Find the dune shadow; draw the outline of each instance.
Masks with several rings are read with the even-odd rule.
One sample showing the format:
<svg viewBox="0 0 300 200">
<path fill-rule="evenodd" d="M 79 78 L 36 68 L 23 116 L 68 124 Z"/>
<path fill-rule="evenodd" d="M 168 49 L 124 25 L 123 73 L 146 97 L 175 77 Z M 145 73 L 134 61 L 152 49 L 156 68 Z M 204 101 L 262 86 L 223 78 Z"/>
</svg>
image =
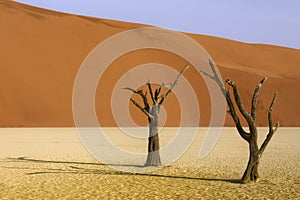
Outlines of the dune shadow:
<svg viewBox="0 0 300 200">
<path fill-rule="evenodd" d="M 72 165 L 65 169 L 57 169 L 49 168 L 38 170 L 36 168 L 32 168 L 36 172 L 29 172 L 25 174 L 28 175 L 51 174 L 84 174 L 89 175 L 87 174 L 98 175 L 115 175 L 138 176 L 153 177 L 162 178 L 181 179 L 188 180 L 209 181 L 226 182 L 236 184 L 241 184 L 240 180 L 236 179 L 230 179 L 210 178 L 196 177 L 184 176 L 170 175 L 166 175 L 154 173 L 134 173 L 118 171 L 110 169 L 108 170 L 96 169 L 84 167 L 72 166 L 74 165 L 85 166 L 89 165 L 96 166 L 113 166 L 136 167 L 146 167 L 143 165 L 117 164 L 106 164 L 89 162 L 59 161 L 46 160 L 26 158 L 27 157 L 19 157 L 17 158 L 7 158 L 7 162 L 23 162 L 46 163 L 63 164 Z"/>
</svg>

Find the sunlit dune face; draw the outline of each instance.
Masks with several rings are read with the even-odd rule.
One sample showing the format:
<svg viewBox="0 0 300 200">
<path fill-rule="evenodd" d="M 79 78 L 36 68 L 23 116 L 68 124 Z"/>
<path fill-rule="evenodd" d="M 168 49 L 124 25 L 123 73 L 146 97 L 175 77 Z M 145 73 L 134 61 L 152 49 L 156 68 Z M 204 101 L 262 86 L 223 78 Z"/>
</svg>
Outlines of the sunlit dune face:
<svg viewBox="0 0 300 200">
<path fill-rule="evenodd" d="M 23 126 L 27 127 L 74 126 L 73 96 L 74 84 L 81 65 L 92 49 L 115 34 L 126 30 L 146 26 L 137 24 L 70 15 L 22 5 L 14 1 L 0 1 L 1 18 L 0 22 L 1 32 L 0 42 L 1 46 L 0 52 L 2 56 L 0 60 L 1 71 L 0 78 L 0 126 L 5 127 L 16 127 Z M 273 117 L 274 122 L 280 121 L 281 126 L 299 126 L 300 96 L 299 90 L 300 78 L 299 64 L 300 60 L 300 51 L 296 49 L 260 44 L 254 45 L 216 37 L 192 34 L 186 34 L 204 47 L 216 64 L 224 79 L 230 78 L 237 83 L 244 106 L 249 111 L 254 88 L 265 75 L 269 77 L 259 93 L 259 100 L 257 106 L 257 126 L 268 126 L 267 114 L 269 105 L 274 92 L 278 91 L 278 96 L 274 106 Z M 194 66 L 186 60 L 169 52 L 151 49 L 143 49 L 122 55 L 109 66 L 99 81 L 95 96 L 95 109 L 100 126 L 117 126 L 117 121 L 123 126 L 130 125 L 130 119 L 139 126 L 147 124 L 147 118 L 135 107 L 129 101 L 131 92 L 121 89 L 126 86 L 138 88 L 147 83 L 148 79 L 155 84 L 161 84 L 154 81 L 158 73 L 148 73 L 139 85 L 127 84 L 120 84 L 119 80 L 128 72 L 143 64 L 160 63 L 179 72 L 187 63 L 191 66 L 180 79 L 178 86 L 182 85 L 183 77 L 187 79 L 197 97 L 197 103 L 191 105 L 200 109 L 200 119 L 197 123 L 201 126 L 209 126 L 212 118 L 211 99 L 205 82 L 197 70 L 200 66 Z M 174 121 L 174 126 L 178 124 L 178 116 L 186 112 L 195 112 L 194 108 L 183 112 L 171 97 L 163 104 L 166 108 L 174 103 L 173 109 L 167 109 L 167 125 Z M 124 120 L 117 120 L 113 113 L 123 115 L 117 110 L 123 107 L 131 112 L 127 115 L 121 116 Z M 225 126 L 235 126 L 229 114 L 226 114 Z M 190 118 L 181 121 L 184 126 L 194 119 L 192 113 Z M 177 75 L 165 76 L 168 80 L 163 79 L 164 83 L 173 80 Z M 111 100 L 117 94 L 125 94 L 126 98 Z M 115 51 L 118 45 L 114 45 L 109 50 Z M 103 59 L 104 55 L 99 55 L 99 59 Z M 241 117 L 243 125 L 247 125 Z M 174 91 L 176 95 L 176 87 Z"/>
</svg>

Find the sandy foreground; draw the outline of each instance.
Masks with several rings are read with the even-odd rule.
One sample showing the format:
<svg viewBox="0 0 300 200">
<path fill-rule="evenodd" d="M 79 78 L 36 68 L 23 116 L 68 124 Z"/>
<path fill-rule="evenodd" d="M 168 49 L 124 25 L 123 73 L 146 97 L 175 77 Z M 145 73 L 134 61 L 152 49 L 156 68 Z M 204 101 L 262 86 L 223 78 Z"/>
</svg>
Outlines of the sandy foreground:
<svg viewBox="0 0 300 200">
<path fill-rule="evenodd" d="M 121 164 L 115 161 L 108 166 L 102 164 L 90 155 L 82 144 L 76 130 L 72 128 L 2 128 L 0 132 L 0 199 L 242 199 L 300 199 L 300 174 L 299 170 L 300 156 L 300 128 L 281 128 L 273 138 L 265 152 L 260 164 L 260 181 L 255 184 L 239 184 L 238 182 L 246 166 L 248 158 L 248 146 L 231 127 L 223 129 L 222 134 L 213 151 L 203 159 L 199 159 L 199 151 L 204 140 L 207 129 L 203 128 L 199 129 L 191 146 L 179 160 L 166 167 L 158 168 L 153 172 L 129 173 L 119 171 L 112 167 L 127 166 L 131 169 L 143 169 L 142 165 L 146 158 L 144 159 Z M 130 137 L 120 137 L 121 131 L 115 128 L 106 128 L 105 132 L 116 146 L 127 151 L 140 153 L 146 151 L 147 140 L 143 139 L 135 141 Z M 173 141 L 177 129 L 167 128 L 160 133 L 162 147 L 165 147 Z M 267 130 L 262 128 L 260 132 L 260 142 L 264 138 Z"/>
</svg>

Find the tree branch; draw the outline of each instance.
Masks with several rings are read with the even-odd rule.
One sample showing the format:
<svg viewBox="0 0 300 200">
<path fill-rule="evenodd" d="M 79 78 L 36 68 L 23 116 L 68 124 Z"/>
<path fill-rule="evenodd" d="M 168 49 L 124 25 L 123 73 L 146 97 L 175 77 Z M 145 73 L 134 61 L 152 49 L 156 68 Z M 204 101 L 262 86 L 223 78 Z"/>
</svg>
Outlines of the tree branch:
<svg viewBox="0 0 300 200">
<path fill-rule="evenodd" d="M 240 96 L 238 92 L 236 84 L 232 81 L 232 80 L 228 79 L 227 78 L 226 83 L 233 88 L 234 98 L 235 96 L 235 101 L 240 111 L 246 120 L 249 126 L 249 128 L 254 127 L 255 125 L 255 124 L 251 116 L 246 110 L 243 105 L 241 101 Z"/>
<path fill-rule="evenodd" d="M 210 78 L 215 81 L 216 81 L 216 77 L 209 74 L 202 70 L 199 70 L 199 72 Z"/>
<path fill-rule="evenodd" d="M 125 88 L 121 88 L 123 89 L 131 91 L 134 93 L 137 93 L 136 90 L 135 90 L 131 88 L 127 87 Z"/>
<path fill-rule="evenodd" d="M 207 73 L 202 70 L 199 70 L 199 72 L 210 78 L 215 81 L 220 88 L 222 93 L 226 99 L 226 90 L 224 86 L 217 73 L 217 71 L 214 64 L 211 59 L 209 59 L 209 63 L 213 73 L 213 75 L 211 75 Z"/>
<path fill-rule="evenodd" d="M 257 85 L 253 94 L 252 100 L 251 115 L 254 121 L 256 120 L 256 108 L 257 102 L 259 91 L 262 86 L 262 85 L 267 79 L 267 77 L 265 77 L 265 78 L 261 80 L 261 82 Z"/>
<path fill-rule="evenodd" d="M 201 73 L 215 81 L 219 87 L 222 93 L 226 99 L 227 104 L 229 108 L 229 110 L 228 112 L 231 116 L 234 122 L 239 133 L 242 138 L 249 142 L 250 140 L 250 136 L 243 128 L 240 122 L 240 120 L 235 110 L 235 108 L 231 99 L 230 92 L 230 91 L 225 89 L 224 85 L 220 79 L 217 73 L 217 71 L 213 62 L 211 61 L 213 60 L 209 60 L 209 63 L 213 73 L 213 75 L 211 75 L 203 71 L 204 70 L 199 70 L 200 72 Z"/>
<path fill-rule="evenodd" d="M 161 105 L 165 98 L 167 98 L 167 97 L 171 92 L 173 88 L 174 88 L 177 83 L 179 78 L 189 67 L 190 66 L 186 65 L 177 76 L 174 82 L 169 84 L 171 85 L 171 86 L 167 92 L 159 97 L 158 100 L 161 99 L 159 103 Z"/>
<path fill-rule="evenodd" d="M 153 118 L 153 116 L 144 108 L 137 103 L 134 99 L 130 98 L 130 101 L 137 107 L 149 118 Z"/>
<path fill-rule="evenodd" d="M 146 97 L 147 93 L 144 94 L 142 89 L 138 90 L 135 90 L 131 88 L 127 87 L 122 89 L 126 89 L 129 90 L 136 94 L 139 94 L 142 98 L 144 103 L 144 107 L 149 113 L 150 107 L 148 103 L 147 96 Z"/>
<path fill-rule="evenodd" d="M 138 94 L 142 97 L 144 105 L 144 108 L 135 101 L 134 99 L 130 98 L 131 102 L 135 105 L 145 114 L 150 118 L 151 118 L 151 114 L 149 114 L 150 108 L 149 104 L 148 103 L 147 97 L 147 93 L 144 94 L 142 89 L 138 90 L 135 90 L 131 88 L 127 87 L 126 88 L 122 88 L 130 91 L 131 91 L 136 94 Z"/>
<path fill-rule="evenodd" d="M 273 108 L 275 102 L 277 97 L 277 92 L 275 92 L 271 103 L 269 108 L 268 115 L 269 127 L 269 131 L 272 130 L 273 130 L 272 124 L 273 124 L 272 116 Z"/>
<path fill-rule="evenodd" d="M 242 126 L 240 122 L 240 120 L 235 110 L 235 108 L 231 99 L 230 92 L 228 89 L 226 92 L 226 98 L 229 109 L 228 113 L 232 116 L 232 118 L 234 121 L 236 125 L 236 127 L 238 131 L 238 132 L 242 138 L 248 142 L 250 141 L 250 134 L 245 131 Z"/>
<path fill-rule="evenodd" d="M 173 84 L 171 83 L 166 83 L 168 84 L 163 83 L 162 82 L 161 87 L 164 88 L 168 86 L 171 86 Z"/>
<path fill-rule="evenodd" d="M 148 80 L 147 84 L 150 94 L 153 104 L 156 104 L 156 102 L 154 98 L 153 92 L 150 81 Z"/>
<path fill-rule="evenodd" d="M 272 101 L 269 108 L 268 114 L 269 128 L 269 132 L 266 138 L 261 146 L 259 150 L 259 156 L 261 157 L 264 151 L 272 137 L 277 130 L 279 126 L 279 122 L 277 122 L 277 124 L 275 128 L 273 130 L 273 124 L 272 115 L 273 107 L 277 97 L 277 92 L 276 92 L 273 97 Z"/>
<path fill-rule="evenodd" d="M 156 102 L 158 101 L 160 92 L 161 92 L 162 86 L 161 87 L 155 90 L 155 93 L 154 98 Z"/>
</svg>

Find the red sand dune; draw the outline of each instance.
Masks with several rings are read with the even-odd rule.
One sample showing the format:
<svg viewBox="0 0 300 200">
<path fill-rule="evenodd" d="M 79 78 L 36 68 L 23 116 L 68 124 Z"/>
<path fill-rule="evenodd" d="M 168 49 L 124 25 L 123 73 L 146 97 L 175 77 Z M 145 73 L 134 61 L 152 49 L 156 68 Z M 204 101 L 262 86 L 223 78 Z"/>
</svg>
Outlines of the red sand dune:
<svg viewBox="0 0 300 200">
<path fill-rule="evenodd" d="M 143 25 L 72 15 L 37 8 L 10 1 L 1 0 L 0 5 L 0 65 L 1 69 L 0 78 L 0 127 L 17 127 L 21 126 L 30 127 L 74 126 L 72 111 L 72 91 L 76 74 L 81 64 L 90 51 L 103 40 L 119 32 L 133 28 L 146 26 Z M 257 124 L 261 126 L 267 126 L 267 110 L 274 92 L 278 91 L 278 98 L 274 108 L 274 121 L 280 121 L 282 126 L 300 126 L 300 96 L 299 92 L 300 78 L 300 50 L 270 45 L 250 44 L 209 36 L 188 34 L 202 45 L 209 53 L 217 65 L 224 79 L 229 78 L 237 83 L 246 106 L 248 109 L 252 93 L 257 83 L 265 76 L 270 77 L 261 90 L 258 105 L 258 113 Z M 185 60 L 168 52 L 156 50 L 142 50 L 132 52 L 117 59 L 105 73 L 98 86 L 96 96 L 96 108 L 99 121 L 102 126 L 116 126 L 111 111 L 111 103 L 110 98 L 114 85 L 121 75 L 129 69 L 139 64 L 154 62 L 165 64 L 179 70 L 187 64 Z M 200 126 L 207 126 L 210 119 L 210 101 L 206 87 L 201 77 L 193 67 L 186 72 L 185 76 L 193 86 L 198 98 L 201 111 Z M 180 111 L 178 102 L 173 94 L 164 104 L 168 114 L 166 126 L 178 126 L 180 119 Z M 131 104 L 130 111 L 136 123 L 146 126 L 146 118 L 135 108 Z M 225 126 L 233 126 L 231 118 L 227 116 Z"/>
</svg>

